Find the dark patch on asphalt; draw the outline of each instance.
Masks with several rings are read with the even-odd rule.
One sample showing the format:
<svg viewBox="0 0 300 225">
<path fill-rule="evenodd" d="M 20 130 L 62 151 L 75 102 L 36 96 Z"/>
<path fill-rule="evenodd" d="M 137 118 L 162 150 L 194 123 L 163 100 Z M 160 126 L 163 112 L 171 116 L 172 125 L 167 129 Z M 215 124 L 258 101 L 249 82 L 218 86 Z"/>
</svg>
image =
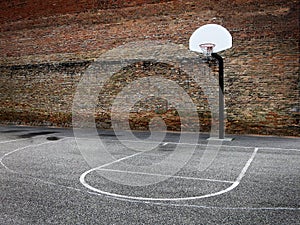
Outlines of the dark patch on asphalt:
<svg viewBox="0 0 300 225">
<path fill-rule="evenodd" d="M 55 141 L 60 139 L 60 138 L 55 136 L 51 136 L 46 138 L 48 140 Z"/>
<path fill-rule="evenodd" d="M 14 133 L 27 131 L 29 130 L 23 130 L 17 129 L 19 130 L 11 130 L 1 131 L 1 133 Z"/>
<path fill-rule="evenodd" d="M 48 131 L 43 131 L 39 132 L 33 132 L 25 134 L 20 135 L 17 137 L 24 138 L 29 138 L 37 136 L 51 134 L 56 133 L 58 132 Z"/>
<path fill-rule="evenodd" d="M 103 137 L 116 137 L 117 135 L 116 134 L 99 134 L 99 136 L 103 136 Z M 120 136 L 118 135 L 118 136 Z"/>
</svg>

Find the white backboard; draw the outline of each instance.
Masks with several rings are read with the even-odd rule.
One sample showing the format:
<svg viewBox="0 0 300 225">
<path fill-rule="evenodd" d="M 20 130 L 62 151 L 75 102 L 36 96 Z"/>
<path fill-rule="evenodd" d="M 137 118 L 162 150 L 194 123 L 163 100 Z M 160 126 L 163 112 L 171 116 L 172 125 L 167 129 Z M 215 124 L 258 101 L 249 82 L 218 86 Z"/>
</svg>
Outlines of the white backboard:
<svg viewBox="0 0 300 225">
<path fill-rule="evenodd" d="M 201 44 L 210 43 L 215 44 L 215 46 L 213 49 L 214 53 L 222 51 L 228 49 L 232 47 L 232 37 L 228 30 L 222 26 L 217 24 L 207 24 L 203 26 L 202 26 L 195 31 L 190 38 L 189 43 L 189 49 L 192 51 L 196 52 L 203 53 L 202 50 L 199 45 Z"/>
</svg>

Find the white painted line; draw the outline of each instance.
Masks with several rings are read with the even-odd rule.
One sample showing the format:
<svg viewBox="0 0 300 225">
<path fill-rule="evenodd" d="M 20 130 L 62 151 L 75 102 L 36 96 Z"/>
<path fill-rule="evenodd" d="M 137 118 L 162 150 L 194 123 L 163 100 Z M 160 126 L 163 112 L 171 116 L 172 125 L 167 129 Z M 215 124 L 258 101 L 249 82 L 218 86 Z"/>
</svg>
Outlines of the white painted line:
<svg viewBox="0 0 300 225">
<path fill-rule="evenodd" d="M 53 141 L 49 141 L 37 144 L 24 146 L 25 147 L 21 147 L 7 153 L 1 157 L 0 158 L 0 164 L 7 170 L 12 173 L 19 174 L 28 178 L 33 179 L 40 182 L 45 184 L 48 185 L 59 187 L 75 191 L 83 192 L 87 192 L 86 191 L 81 189 L 69 186 L 67 186 L 59 184 L 49 181 L 44 180 L 30 175 L 21 173 L 22 172 L 16 171 L 11 169 L 3 163 L 3 159 L 8 156 L 16 152 L 29 148 L 33 148 L 44 145 L 49 144 L 55 144 L 58 142 L 69 139 L 74 138 L 72 137 L 67 137 L 63 138 L 54 142 Z M 19 140 L 23 140 L 21 139 L 16 139 Z"/>
<path fill-rule="evenodd" d="M 0 144 L 2 144 L 14 142 L 21 141 L 25 139 L 13 139 L 15 140 L 1 141 Z"/>
<path fill-rule="evenodd" d="M 168 142 L 163 142 L 165 143 L 161 144 L 161 146 L 165 146 L 169 144 Z"/>
<path fill-rule="evenodd" d="M 282 148 L 277 148 L 273 147 L 275 148 L 271 147 L 259 147 L 260 150 L 265 150 L 280 151 L 293 151 L 300 152 L 300 149 L 290 149 L 286 148 L 288 149 Z"/>
<path fill-rule="evenodd" d="M 60 141 L 67 139 L 68 138 L 64 138 L 62 139 L 61 139 L 55 142 L 51 141 L 44 142 L 42 143 L 29 145 L 22 147 L 16 149 L 7 153 L 0 157 L 0 164 L 7 170 L 14 173 L 19 173 L 17 172 L 13 170 L 12 170 L 3 163 L 3 159 L 8 156 L 16 152 L 29 148 L 33 148 L 44 145 L 49 144 L 54 144 Z"/>
<path fill-rule="evenodd" d="M 98 170 L 104 167 L 114 164 L 118 162 L 120 162 L 133 157 L 144 153 L 145 152 L 140 152 L 133 154 L 119 159 L 105 164 L 98 167 L 94 168 L 90 170 L 89 171 L 91 172 L 95 170 Z"/>
<path fill-rule="evenodd" d="M 262 210 L 269 211 L 300 211 L 300 208 L 286 207 L 279 207 L 275 208 L 271 207 L 224 207 L 200 205 L 188 204 L 183 204 L 167 203 L 155 201 L 142 201 L 138 200 L 128 199 L 113 197 L 110 195 L 106 195 L 106 198 L 107 197 L 123 201 L 133 202 L 145 204 L 149 204 L 165 206 L 174 207 L 182 207 L 195 208 L 210 209 L 227 210 L 256 211 Z M 81 192 L 85 192 L 89 194 L 100 196 L 104 196 L 102 195 L 104 194 L 95 192 L 82 190 L 82 189 L 72 187 L 58 184 L 33 177 L 29 175 L 24 175 L 32 179 L 34 179 L 48 185 L 51 185 L 75 191 Z M 13 154 L 13 153 L 30 147 L 34 147 L 45 144 L 51 143 L 55 144 L 57 142 L 45 142 L 39 144 L 26 146 L 21 148 L 16 149 L 6 154 L 0 158 L 1 164 L 6 168 L 11 171 L 7 166 L 3 165 L 3 159 L 7 156 Z M 242 179 L 250 165 L 252 160 L 253 160 L 255 155 L 252 154 L 251 158 L 249 159 L 246 165 L 243 169 L 244 172 L 240 174 L 239 179 Z M 69 137 L 59 140 L 60 141 L 67 139 L 74 138 L 72 137 Z M 13 171 L 11 172 L 18 173 L 17 171 Z M 122 162 L 122 159 L 118 160 Z M 242 174 L 243 176 L 240 175 Z"/>
<path fill-rule="evenodd" d="M 139 152 L 134 154 L 133 154 L 119 159 L 105 164 L 95 168 L 93 168 L 87 171 L 82 174 L 81 174 L 80 178 L 80 182 L 84 185 L 83 183 L 86 183 L 84 179 L 86 175 L 96 170 L 98 170 L 104 167 L 111 165 L 115 163 L 120 162 L 124 160 L 128 159 L 141 154 L 145 152 Z"/>
<path fill-rule="evenodd" d="M 157 202 L 151 201 L 145 201 L 133 200 L 121 198 L 117 198 L 109 196 L 104 196 L 106 197 L 122 201 L 135 203 L 148 204 L 171 207 L 183 207 L 192 208 L 211 209 L 223 210 L 248 211 L 258 211 L 262 210 L 267 211 L 300 211 L 300 208 L 290 207 L 230 207 L 216 206 L 202 205 L 188 204 L 172 203 L 168 202 L 168 203 L 156 201 Z M 89 191 L 86 192 L 93 195 L 104 197 L 103 196 L 103 194 L 98 193 Z"/>
<path fill-rule="evenodd" d="M 152 198 L 144 197 L 130 196 L 112 193 L 100 190 L 86 183 L 85 179 L 86 175 L 93 171 L 98 169 L 104 167 L 104 165 L 96 168 L 91 169 L 87 171 L 80 176 L 80 182 L 87 188 L 94 192 L 113 197 L 117 198 L 134 200 L 145 201 L 176 201 L 193 200 L 207 198 L 216 196 L 224 194 L 232 190 L 237 187 L 247 171 L 253 160 L 258 151 L 258 148 L 255 148 L 251 156 L 247 162 L 239 175 L 236 180 L 232 184 L 232 185 L 225 189 L 220 191 L 204 195 L 191 197 L 175 198 Z M 119 159 L 119 161 L 121 161 L 129 157 L 124 157 L 126 158 Z M 141 154 L 141 152 L 130 156 L 132 157 L 137 154 Z M 113 164 L 114 162 L 110 163 Z"/>
<path fill-rule="evenodd" d="M 138 143 L 145 144 L 149 143 L 154 144 L 161 144 L 161 146 L 163 146 L 169 144 L 179 145 L 194 146 L 201 146 L 205 147 L 207 146 L 207 142 L 206 144 L 199 144 L 201 143 L 195 144 L 180 142 L 168 142 L 150 141 L 146 141 L 140 140 L 142 141 L 132 140 L 121 139 L 119 140 L 113 140 L 109 139 L 109 141 L 114 142 L 121 142 L 119 141 L 125 142 Z M 226 147 L 239 148 L 252 149 L 256 147 L 240 146 L 236 146 L 222 145 L 222 147 Z M 88 140 L 92 140 L 94 139 L 88 138 L 77 138 L 76 136 L 76 139 Z M 215 146 L 220 147 L 220 145 L 214 145 L 210 144 L 210 146 Z"/>
<path fill-rule="evenodd" d="M 255 148 L 254 151 L 249 159 L 242 170 L 238 177 L 237 176 L 236 182 L 240 182 L 245 175 L 249 167 L 254 159 L 254 158 L 258 151 L 258 148 Z"/>
<path fill-rule="evenodd" d="M 144 144 L 151 143 L 157 144 L 158 143 L 162 143 L 162 147 L 163 146 L 167 144 L 183 145 L 190 146 L 204 146 L 204 147 L 208 145 L 206 144 L 199 144 L 201 143 L 197 144 L 185 143 L 181 142 L 177 143 L 178 142 L 166 142 L 150 141 L 141 141 L 129 140 L 119 139 L 123 142 L 140 143 Z M 110 140 L 115 142 L 119 140 Z M 253 147 L 247 147 L 245 148 L 249 148 L 253 149 Z M 213 146 L 220 146 L 218 145 L 210 145 Z"/>
<path fill-rule="evenodd" d="M 29 145 L 19 148 L 16 149 L 3 155 L 0 159 L 0 163 L 3 167 L 11 172 L 15 172 L 15 171 L 10 169 L 3 163 L 3 159 L 8 156 L 14 153 L 28 148 L 32 148 L 36 147 L 50 143 L 54 143 L 50 141 L 46 141 L 48 142 L 44 142 L 39 144 Z"/>
<path fill-rule="evenodd" d="M 236 148 L 251 149 L 255 148 L 262 149 L 268 149 L 276 151 L 300 151 L 300 149 L 287 148 L 269 147 L 248 146 L 231 145 L 223 145 L 220 147 L 227 148 Z M 199 144 L 201 143 L 195 144 L 187 143 L 179 142 L 181 143 L 173 142 L 166 142 L 150 141 L 146 141 L 140 140 L 142 141 L 130 140 L 120 139 L 121 141 L 128 142 L 145 144 L 150 143 L 162 143 L 161 147 L 167 144 L 183 145 L 190 146 L 201 146 L 205 147 L 207 146 L 207 142 L 206 144 Z M 90 138 L 77 138 L 76 136 L 76 139 L 83 139 L 90 140 Z M 114 142 L 119 142 L 119 140 L 110 140 L 109 138 L 109 141 Z M 210 144 L 210 146 L 215 146 L 219 147 L 221 146 L 217 145 Z M 221 150 L 225 150 L 227 149 L 223 149 Z"/>
<path fill-rule="evenodd" d="M 167 175 L 161 174 L 147 173 L 131 171 L 117 170 L 111 169 L 107 169 L 101 168 L 99 169 L 95 169 L 98 170 L 112 172 L 123 173 L 134 174 L 150 176 L 156 176 L 163 177 L 174 178 L 190 180 L 208 181 L 211 182 L 230 183 L 234 183 L 233 181 L 221 180 L 213 179 L 209 179 L 193 177 L 177 176 Z"/>
</svg>

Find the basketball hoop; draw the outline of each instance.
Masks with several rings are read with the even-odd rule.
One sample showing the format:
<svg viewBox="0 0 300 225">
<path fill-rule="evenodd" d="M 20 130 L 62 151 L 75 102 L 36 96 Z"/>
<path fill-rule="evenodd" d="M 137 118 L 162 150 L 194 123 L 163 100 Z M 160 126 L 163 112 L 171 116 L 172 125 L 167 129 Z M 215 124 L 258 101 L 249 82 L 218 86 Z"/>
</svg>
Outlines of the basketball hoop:
<svg viewBox="0 0 300 225">
<path fill-rule="evenodd" d="M 216 53 L 223 51 L 232 47 L 232 37 L 229 31 L 225 28 L 220 25 L 216 24 L 207 24 L 200 27 L 194 31 L 189 40 L 189 48 L 191 51 L 204 54 L 204 58 L 202 58 L 203 63 L 208 63 L 210 64 L 212 60 L 215 62 L 217 61 L 219 69 L 219 103 L 219 139 L 224 140 L 225 136 L 224 111 L 225 111 L 224 100 L 224 67 L 223 58 Z"/>
<path fill-rule="evenodd" d="M 199 46 L 201 49 L 204 55 L 204 56 L 209 57 L 210 57 L 213 52 L 213 48 L 215 47 L 215 44 L 211 43 L 203 43 L 205 44 L 200 44 Z"/>
</svg>

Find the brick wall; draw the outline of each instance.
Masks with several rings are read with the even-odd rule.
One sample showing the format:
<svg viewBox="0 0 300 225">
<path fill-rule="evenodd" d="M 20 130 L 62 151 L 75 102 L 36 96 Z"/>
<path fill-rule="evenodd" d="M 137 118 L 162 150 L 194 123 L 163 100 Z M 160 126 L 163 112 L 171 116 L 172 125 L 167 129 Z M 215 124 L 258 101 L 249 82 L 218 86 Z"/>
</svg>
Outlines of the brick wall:
<svg viewBox="0 0 300 225">
<path fill-rule="evenodd" d="M 130 7 L 146 4 L 153 3 L 163 2 L 164 1 L 152 0 L 137 0 L 133 1 L 129 0 L 46 0 L 48 1 L 40 0 L 14 0 L 10 1 L 0 1 L 0 21 L 13 21 L 23 19 L 35 19 L 40 17 L 44 17 L 62 14 L 83 12 L 86 11 L 94 11 L 98 9 L 108 9 Z"/>
<path fill-rule="evenodd" d="M 299 118 L 300 97 L 299 60 L 299 2 L 278 0 L 272 1 L 263 0 L 241 1 L 212 1 L 207 2 L 175 0 L 157 3 L 159 1 L 122 1 L 115 6 L 101 1 L 94 2 L 81 0 L 84 6 L 75 8 L 67 7 L 63 12 L 47 6 L 39 5 L 35 13 L 26 14 L 25 6 L 11 6 L 22 1 L 12 1 L 9 6 L 14 10 L 7 13 L 1 26 L 0 43 L 0 121 L 28 124 L 61 125 L 70 126 L 70 107 L 76 85 L 87 65 L 108 50 L 129 42 L 141 40 L 161 40 L 183 45 L 188 47 L 188 40 L 192 32 L 198 27 L 207 23 L 217 23 L 223 25 L 233 34 L 234 48 L 220 54 L 225 58 L 225 81 L 227 121 L 227 131 L 233 133 L 277 134 L 282 135 L 300 135 Z M 104 113 L 98 122 L 105 127 L 109 127 L 109 115 Z M 203 124 L 209 129 L 208 115 L 199 113 Z M 152 69 L 164 74 L 170 69 Z M 129 69 L 123 76 L 129 76 L 133 69 Z M 170 122 L 170 129 L 179 129 Z M 141 129 L 140 125 L 133 125 L 134 129 Z M 145 118 L 139 114 L 133 118 Z M 67 5 L 73 1 L 62 1 Z M 174 124 L 178 124 L 174 116 Z M 59 1 L 54 1 L 59 5 Z"/>
<path fill-rule="evenodd" d="M 0 6 L 0 21 L 13 21 L 23 19 L 29 19 L 47 16 L 52 16 L 58 14 L 67 13 L 71 13 L 90 10 L 95 8 L 95 0 L 50 0 L 46 1 L 40 0 L 14 0 L 12 1 L 1 1 Z"/>
<path fill-rule="evenodd" d="M 32 64 L 12 66 L 4 66 L 0 67 L 1 75 L 0 87 L 1 91 L 1 105 L 0 113 L 2 121 L 12 121 L 16 124 L 21 124 L 62 126 L 70 126 L 71 116 L 72 100 L 76 87 L 76 85 L 80 78 L 81 72 L 91 63 L 87 61 L 82 62 L 51 64 L 44 63 L 42 64 Z"/>
</svg>

